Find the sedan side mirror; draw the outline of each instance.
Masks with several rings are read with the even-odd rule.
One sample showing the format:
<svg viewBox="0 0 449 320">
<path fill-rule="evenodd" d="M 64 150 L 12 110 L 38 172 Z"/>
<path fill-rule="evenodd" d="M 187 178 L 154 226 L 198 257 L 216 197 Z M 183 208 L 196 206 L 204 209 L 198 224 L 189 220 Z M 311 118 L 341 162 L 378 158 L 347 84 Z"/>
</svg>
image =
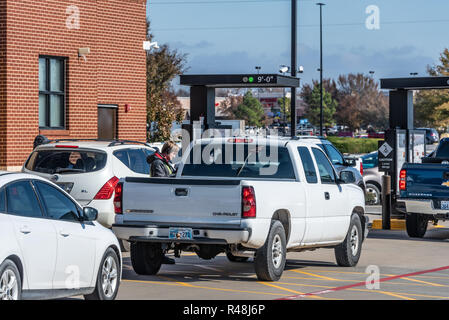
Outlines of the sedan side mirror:
<svg viewBox="0 0 449 320">
<path fill-rule="evenodd" d="M 339 181 L 344 184 L 349 184 L 357 182 L 355 176 L 353 172 L 348 170 L 343 170 L 340 174 L 340 176 Z"/>
<path fill-rule="evenodd" d="M 84 207 L 83 210 L 83 221 L 87 221 L 88 222 L 97 220 L 98 216 L 98 213 L 97 209 L 90 207 Z"/>
</svg>

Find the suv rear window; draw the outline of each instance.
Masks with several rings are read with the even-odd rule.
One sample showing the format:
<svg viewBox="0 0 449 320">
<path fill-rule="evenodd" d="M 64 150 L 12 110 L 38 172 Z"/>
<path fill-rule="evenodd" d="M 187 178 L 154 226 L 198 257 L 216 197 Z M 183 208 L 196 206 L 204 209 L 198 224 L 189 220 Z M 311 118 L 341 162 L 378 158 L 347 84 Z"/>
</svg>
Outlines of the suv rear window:
<svg viewBox="0 0 449 320">
<path fill-rule="evenodd" d="M 103 152 L 97 151 L 77 150 L 44 150 L 34 151 L 27 162 L 25 168 L 31 171 L 52 174 L 72 174 L 93 172 L 101 170 L 106 166 L 107 154 Z"/>
<path fill-rule="evenodd" d="M 150 166 L 147 162 L 147 157 L 155 153 L 154 151 L 147 149 L 122 149 L 114 152 L 113 155 L 117 158 L 132 171 L 137 173 L 144 174 L 150 174 Z"/>
<path fill-rule="evenodd" d="M 295 179 L 295 175 L 290 156 L 287 148 L 247 144 L 205 144 L 201 145 L 197 145 L 192 149 L 186 164 L 184 166 L 182 175 L 185 176 L 229 177 L 274 179 Z"/>
</svg>

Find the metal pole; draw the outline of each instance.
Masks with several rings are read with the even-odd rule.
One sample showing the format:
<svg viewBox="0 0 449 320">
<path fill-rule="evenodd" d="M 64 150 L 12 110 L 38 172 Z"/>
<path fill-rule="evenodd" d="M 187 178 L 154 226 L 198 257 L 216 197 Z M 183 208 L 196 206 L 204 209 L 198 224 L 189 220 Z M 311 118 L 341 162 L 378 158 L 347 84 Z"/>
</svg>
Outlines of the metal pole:
<svg viewBox="0 0 449 320">
<path fill-rule="evenodd" d="M 297 0 L 292 0 L 292 9 L 291 38 L 291 76 L 296 78 L 297 62 Z M 296 87 L 291 87 L 291 106 L 290 110 L 291 114 L 291 137 L 296 137 Z"/>
<path fill-rule="evenodd" d="M 382 229 L 386 230 L 390 230 L 391 228 L 391 176 L 387 175 L 383 175 L 382 178 Z"/>
<path fill-rule="evenodd" d="M 320 136 L 323 136 L 323 125 L 324 121 L 323 108 L 323 51 L 322 30 L 322 6 L 326 5 L 323 3 L 318 3 L 316 4 L 320 6 Z"/>
</svg>

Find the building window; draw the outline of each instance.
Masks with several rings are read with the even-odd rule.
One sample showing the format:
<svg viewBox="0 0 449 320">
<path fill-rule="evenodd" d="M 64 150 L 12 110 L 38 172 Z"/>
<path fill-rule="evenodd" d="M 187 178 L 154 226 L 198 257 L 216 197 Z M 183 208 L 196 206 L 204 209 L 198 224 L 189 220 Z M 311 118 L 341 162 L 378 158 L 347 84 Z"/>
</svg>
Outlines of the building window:
<svg viewBox="0 0 449 320">
<path fill-rule="evenodd" d="M 58 57 L 39 56 L 39 127 L 43 129 L 65 129 L 66 84 L 65 82 L 66 76 L 65 58 Z"/>
</svg>

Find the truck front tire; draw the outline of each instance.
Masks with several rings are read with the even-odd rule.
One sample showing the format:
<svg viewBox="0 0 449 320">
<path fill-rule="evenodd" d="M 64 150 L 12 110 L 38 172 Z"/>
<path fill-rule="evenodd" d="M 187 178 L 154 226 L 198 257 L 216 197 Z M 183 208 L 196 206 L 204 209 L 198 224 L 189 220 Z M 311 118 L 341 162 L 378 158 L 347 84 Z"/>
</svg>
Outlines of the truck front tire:
<svg viewBox="0 0 449 320">
<path fill-rule="evenodd" d="M 270 231 L 264 246 L 257 250 L 255 257 L 255 269 L 258 279 L 262 281 L 278 281 L 281 277 L 285 267 L 286 259 L 286 237 L 284 227 L 280 221 L 274 220 L 276 221 L 272 221 Z"/>
<path fill-rule="evenodd" d="M 407 214 L 406 217 L 406 227 L 407 233 L 409 237 L 416 238 L 423 238 L 427 230 L 428 224 L 428 220 L 425 215 L 413 213 L 411 214 Z"/>
<path fill-rule="evenodd" d="M 160 269 L 164 255 L 160 244 L 138 242 L 136 243 L 131 243 L 131 260 L 133 268 L 136 273 L 140 275 L 155 275 Z"/>
<path fill-rule="evenodd" d="M 356 266 L 359 260 L 361 253 L 363 237 L 363 232 L 361 223 L 360 218 L 357 214 L 352 214 L 351 221 L 348 233 L 343 243 L 335 247 L 335 254 L 336 260 L 338 265 L 344 267 L 352 267 Z"/>
</svg>

